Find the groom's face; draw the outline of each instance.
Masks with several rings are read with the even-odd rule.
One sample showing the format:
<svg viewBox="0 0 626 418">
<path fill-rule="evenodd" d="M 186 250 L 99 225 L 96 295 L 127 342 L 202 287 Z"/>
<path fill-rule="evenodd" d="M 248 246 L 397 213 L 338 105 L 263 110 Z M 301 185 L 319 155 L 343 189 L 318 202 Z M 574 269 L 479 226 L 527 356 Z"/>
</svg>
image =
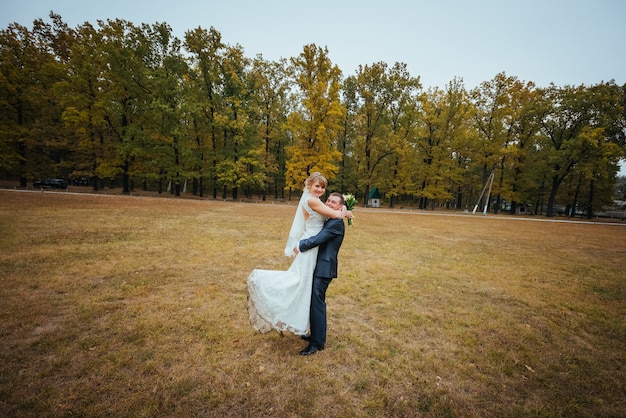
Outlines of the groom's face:
<svg viewBox="0 0 626 418">
<path fill-rule="evenodd" d="M 329 196 L 326 202 L 327 206 L 334 210 L 340 210 L 342 205 L 341 204 L 340 198 L 336 196 Z"/>
</svg>

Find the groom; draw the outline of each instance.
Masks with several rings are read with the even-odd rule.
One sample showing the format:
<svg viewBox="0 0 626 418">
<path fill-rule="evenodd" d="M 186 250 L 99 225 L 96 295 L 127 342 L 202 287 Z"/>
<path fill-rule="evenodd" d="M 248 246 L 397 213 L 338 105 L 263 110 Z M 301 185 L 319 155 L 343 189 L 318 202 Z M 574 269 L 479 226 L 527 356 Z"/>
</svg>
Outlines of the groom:
<svg viewBox="0 0 626 418">
<path fill-rule="evenodd" d="M 314 272 L 313 279 L 310 313 L 310 336 L 301 337 L 308 341 L 309 345 L 299 353 L 303 355 L 311 355 L 324 348 L 327 328 L 325 295 L 328 287 L 333 278 L 337 277 L 338 253 L 344 237 L 345 227 L 342 218 L 328 219 L 325 223 L 322 230 L 315 236 L 299 241 L 297 250 L 303 252 L 319 246 L 316 265 Z M 327 206 L 335 210 L 341 210 L 345 203 L 341 193 L 333 192 L 329 196 L 326 202 Z"/>
</svg>

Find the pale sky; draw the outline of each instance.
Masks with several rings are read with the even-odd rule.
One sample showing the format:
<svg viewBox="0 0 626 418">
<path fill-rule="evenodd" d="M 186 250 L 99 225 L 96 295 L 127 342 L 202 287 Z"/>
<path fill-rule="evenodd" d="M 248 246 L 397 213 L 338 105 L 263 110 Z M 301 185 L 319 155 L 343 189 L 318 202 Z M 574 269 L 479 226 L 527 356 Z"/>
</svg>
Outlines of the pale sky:
<svg viewBox="0 0 626 418">
<path fill-rule="evenodd" d="M 188 29 L 213 27 L 221 33 L 224 42 L 231 45 L 240 44 L 249 58 L 261 53 L 266 60 L 294 57 L 302 52 L 303 46 L 311 43 L 328 48 L 330 58 L 347 75 L 353 75 L 359 66 L 382 61 L 391 66 L 396 62 L 405 62 L 412 76 L 420 76 L 424 88 L 443 87 L 455 77 L 463 78 L 466 88 L 471 89 L 502 71 L 523 81 L 533 81 L 539 86 L 593 84 L 613 79 L 620 85 L 626 83 L 626 54 L 624 48 L 626 37 L 626 1 L 620 0 L 412 0 L 319 0 L 315 1 L 189 0 L 123 0 L 3 0 L 0 6 L 0 26 L 3 30 L 13 21 L 31 29 L 34 18 L 45 18 L 52 9 L 72 28 L 87 21 L 95 25 L 98 20 L 121 18 L 134 24 L 167 22 L 181 40 Z"/>
<path fill-rule="evenodd" d="M 423 87 L 444 87 L 455 77 L 462 78 L 468 90 L 502 72 L 524 81 L 533 81 L 540 87 L 546 87 L 552 82 L 558 86 L 590 84 L 613 80 L 620 85 L 626 84 L 626 23 L 626 0 L 385 0 L 319 0 L 315 1 L 281 0 L 254 1 L 250 0 L 150 0 L 2 0 L 0 7 L 0 28 L 5 29 L 12 21 L 32 29 L 33 19 L 42 18 L 47 21 L 49 12 L 53 9 L 72 29 L 85 22 L 119 18 L 135 24 L 165 22 L 171 26 L 176 36 L 183 39 L 185 32 L 201 26 L 206 29 L 213 27 L 222 34 L 222 41 L 231 45 L 240 44 L 250 59 L 261 53 L 266 60 L 296 57 L 308 43 L 328 48 L 330 60 L 339 66 L 345 76 L 354 74 L 359 66 L 382 61 L 391 66 L 396 62 L 405 62 L 411 75 L 420 77 Z"/>
</svg>

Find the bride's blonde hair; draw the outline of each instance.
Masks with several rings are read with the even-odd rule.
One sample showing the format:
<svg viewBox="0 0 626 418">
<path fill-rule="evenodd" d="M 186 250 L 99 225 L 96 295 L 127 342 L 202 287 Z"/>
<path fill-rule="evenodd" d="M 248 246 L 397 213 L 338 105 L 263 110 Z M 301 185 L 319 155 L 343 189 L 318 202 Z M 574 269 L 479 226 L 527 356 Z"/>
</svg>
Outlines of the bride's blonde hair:
<svg viewBox="0 0 626 418">
<path fill-rule="evenodd" d="M 319 172 L 314 172 L 310 174 L 310 175 L 305 181 L 305 187 L 308 189 L 317 182 L 318 182 L 326 188 L 328 184 L 328 182 L 326 178 Z"/>
</svg>

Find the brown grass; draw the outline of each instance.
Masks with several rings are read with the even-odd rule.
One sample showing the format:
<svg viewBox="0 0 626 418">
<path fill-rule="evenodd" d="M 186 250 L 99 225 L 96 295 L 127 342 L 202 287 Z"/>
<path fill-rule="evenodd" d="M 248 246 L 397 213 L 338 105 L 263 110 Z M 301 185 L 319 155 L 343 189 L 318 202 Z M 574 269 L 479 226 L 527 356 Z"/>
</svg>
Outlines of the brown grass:
<svg viewBox="0 0 626 418">
<path fill-rule="evenodd" d="M 349 227 L 340 256 L 340 274 L 328 291 L 329 332 L 326 350 L 308 358 L 296 354 L 305 344 L 294 335 L 256 334 L 248 323 L 246 313 L 246 277 L 253 268 L 287 269 L 290 261 L 281 254 L 295 206 L 159 198 L 0 191 L 0 415 L 15 417 L 65 416 L 342 417 L 428 417 L 625 416 L 626 370 L 626 226 L 513 220 L 507 217 L 457 216 L 358 208 L 355 226 Z"/>
</svg>

